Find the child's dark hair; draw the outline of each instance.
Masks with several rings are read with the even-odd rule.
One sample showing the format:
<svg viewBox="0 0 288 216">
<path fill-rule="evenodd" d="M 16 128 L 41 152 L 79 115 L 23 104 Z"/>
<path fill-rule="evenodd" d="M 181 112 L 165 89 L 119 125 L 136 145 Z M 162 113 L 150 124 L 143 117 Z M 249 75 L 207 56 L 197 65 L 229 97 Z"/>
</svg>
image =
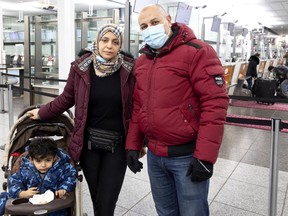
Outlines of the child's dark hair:
<svg viewBox="0 0 288 216">
<path fill-rule="evenodd" d="M 30 143 L 28 148 L 29 156 L 33 159 L 37 158 L 38 159 L 42 159 L 50 155 L 54 157 L 57 153 L 58 149 L 57 147 L 57 143 L 52 139 L 48 138 L 34 138 Z"/>
</svg>

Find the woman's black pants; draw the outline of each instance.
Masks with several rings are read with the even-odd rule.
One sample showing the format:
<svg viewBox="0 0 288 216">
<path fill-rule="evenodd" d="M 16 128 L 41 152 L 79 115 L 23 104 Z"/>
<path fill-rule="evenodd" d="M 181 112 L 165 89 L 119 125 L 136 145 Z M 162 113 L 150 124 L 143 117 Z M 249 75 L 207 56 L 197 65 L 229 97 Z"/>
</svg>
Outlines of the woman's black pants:
<svg viewBox="0 0 288 216">
<path fill-rule="evenodd" d="M 126 153 L 124 145 L 122 145 L 117 147 L 114 153 L 109 152 L 104 150 L 89 150 L 84 147 L 83 151 L 81 155 L 81 159 L 80 164 L 83 170 L 84 175 L 88 184 L 89 189 L 93 205 L 94 211 L 94 216 L 113 216 L 116 205 L 118 198 L 123 182 L 127 166 L 126 161 Z"/>
</svg>

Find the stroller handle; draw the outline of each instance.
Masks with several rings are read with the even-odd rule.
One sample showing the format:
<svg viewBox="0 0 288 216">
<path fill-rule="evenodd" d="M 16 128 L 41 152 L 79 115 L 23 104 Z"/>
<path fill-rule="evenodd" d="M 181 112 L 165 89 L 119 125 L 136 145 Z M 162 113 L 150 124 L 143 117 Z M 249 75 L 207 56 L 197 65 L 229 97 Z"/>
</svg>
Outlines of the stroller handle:
<svg viewBox="0 0 288 216">
<path fill-rule="evenodd" d="M 28 107 L 21 112 L 20 113 L 18 116 L 18 118 L 22 117 L 27 112 L 34 109 L 39 108 L 43 105 L 41 104 L 42 105 L 36 104 L 38 105 L 32 105 Z M 74 115 L 70 109 L 69 109 L 66 111 L 70 118 L 73 119 L 74 119 Z"/>
</svg>

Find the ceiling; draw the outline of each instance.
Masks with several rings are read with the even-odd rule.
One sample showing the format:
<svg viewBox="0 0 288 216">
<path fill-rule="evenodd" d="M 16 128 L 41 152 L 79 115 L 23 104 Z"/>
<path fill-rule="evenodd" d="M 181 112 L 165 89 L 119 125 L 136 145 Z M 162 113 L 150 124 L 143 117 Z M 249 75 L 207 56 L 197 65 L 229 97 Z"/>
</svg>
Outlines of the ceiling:
<svg viewBox="0 0 288 216">
<path fill-rule="evenodd" d="M 216 15 L 222 18 L 222 22 L 237 22 L 236 25 L 250 29 L 256 28 L 265 27 L 280 35 L 288 35 L 288 0 L 216 0 L 182 0 L 183 3 L 192 6 L 192 12 L 197 10 L 200 17 L 214 16 Z M 0 6 L 3 10 L 3 15 L 18 17 L 20 7 L 23 11 L 23 15 L 36 15 L 56 13 L 57 7 L 57 0 L 0 0 Z M 75 0 L 75 11 L 88 11 L 91 4 L 93 3 L 93 9 L 117 8 L 124 7 L 127 0 Z M 166 4 L 171 5 L 177 5 L 179 1 L 171 0 L 158 0 L 158 3 L 162 5 Z M 26 8 L 29 3 L 33 2 L 33 7 Z M 133 6 L 136 0 L 130 0 L 130 1 Z M 48 6 L 52 6 L 52 10 L 47 10 Z M 202 8 L 205 4 L 206 8 Z M 14 4 L 12 6 L 8 4 Z M 224 14 L 226 16 L 220 16 Z"/>
</svg>

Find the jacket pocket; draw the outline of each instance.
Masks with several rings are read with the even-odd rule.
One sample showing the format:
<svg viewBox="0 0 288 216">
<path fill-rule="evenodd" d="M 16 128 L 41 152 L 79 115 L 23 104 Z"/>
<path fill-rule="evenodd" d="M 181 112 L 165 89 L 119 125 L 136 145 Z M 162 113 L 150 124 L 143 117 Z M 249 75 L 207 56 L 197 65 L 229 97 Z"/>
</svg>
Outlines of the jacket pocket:
<svg viewBox="0 0 288 216">
<path fill-rule="evenodd" d="M 193 106 L 191 101 L 189 100 L 187 101 L 186 101 L 179 107 L 182 114 L 183 114 L 184 120 L 185 121 L 192 127 L 195 132 L 197 132 L 199 127 L 200 119 L 200 111 L 198 107 Z"/>
<path fill-rule="evenodd" d="M 225 86 L 225 81 L 223 68 L 221 66 L 217 66 L 213 68 L 206 68 L 206 71 L 209 76 L 214 80 L 217 85 L 217 86 L 221 87 Z"/>
</svg>

